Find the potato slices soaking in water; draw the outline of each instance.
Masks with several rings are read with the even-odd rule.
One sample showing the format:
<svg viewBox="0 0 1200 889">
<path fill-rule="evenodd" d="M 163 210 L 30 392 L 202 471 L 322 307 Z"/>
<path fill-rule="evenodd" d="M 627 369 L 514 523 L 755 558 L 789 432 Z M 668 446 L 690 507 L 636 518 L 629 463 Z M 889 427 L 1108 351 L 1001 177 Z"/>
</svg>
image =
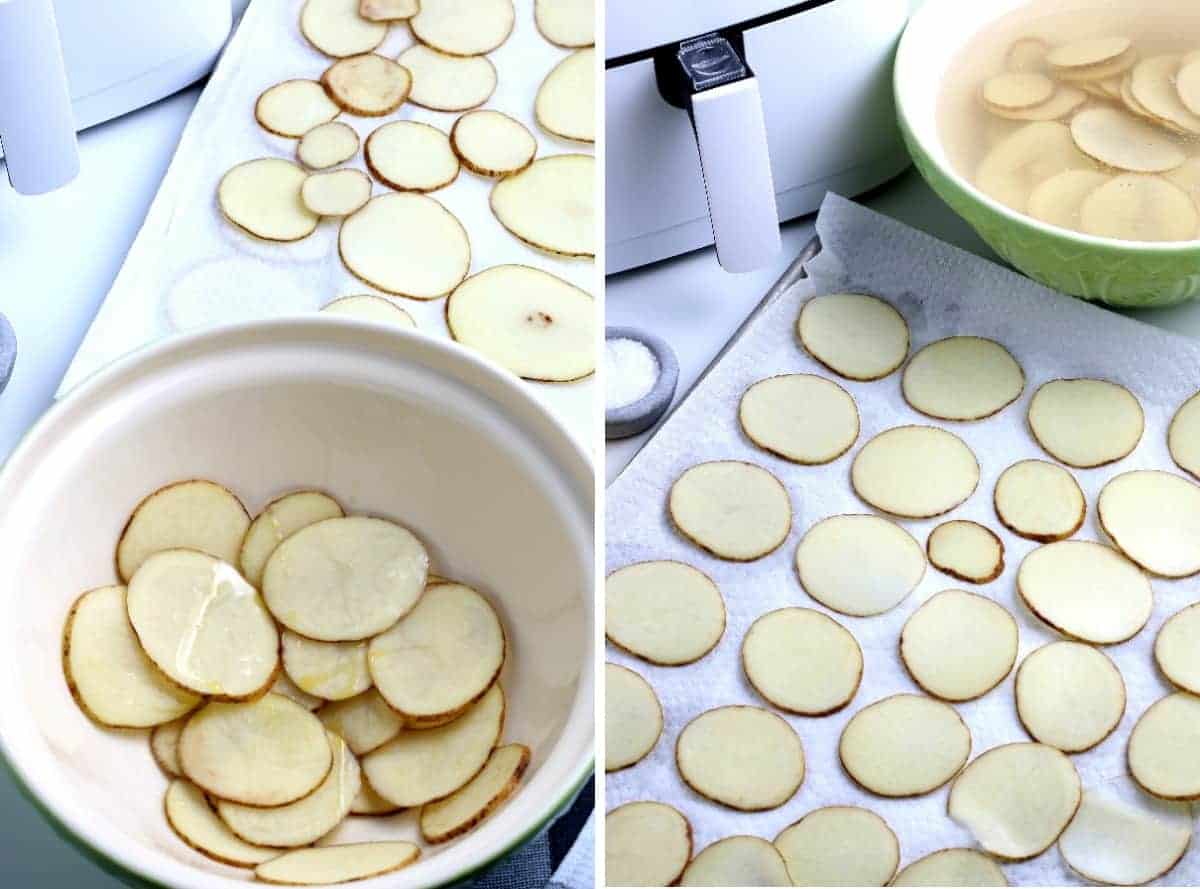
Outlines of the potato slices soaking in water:
<svg viewBox="0 0 1200 889">
<path fill-rule="evenodd" d="M 901 631 L 899 644 L 901 660 L 914 681 L 926 692 L 943 700 L 961 702 L 980 697 L 999 685 L 1013 668 L 1018 652 L 1018 629 L 1016 621 L 1005 608 L 985 597 L 958 590 L 947 590 L 933 596 L 911 615 Z"/>
<path fill-rule="evenodd" d="M 992 340 L 968 336 L 955 336 L 929 344 L 915 354 L 904 371 L 901 385 L 905 400 L 917 411 L 931 417 L 950 420 L 978 420 L 994 415 L 1019 397 L 1024 388 L 1025 378 L 1021 367 L 1005 348 Z"/>
<path fill-rule="evenodd" d="M 784 858 L 793 886 L 887 886 L 896 873 L 900 859 L 900 847 L 896 836 L 882 818 L 867 809 L 854 806 L 830 806 L 812 811 L 782 831 L 773 842 Z"/>
<path fill-rule="evenodd" d="M 700 570 L 680 562 L 652 561 L 625 566 L 609 575 L 605 585 L 605 630 L 608 640 L 648 662 L 668 666 L 688 664 L 700 659 L 715 647 L 725 631 L 726 613 L 723 598 L 715 583 Z"/>
<path fill-rule="evenodd" d="M 739 403 L 738 415 L 743 431 L 756 445 L 773 454 L 803 465 L 819 465 L 835 460 L 851 448 L 859 436 L 860 420 L 856 404 L 849 393 L 832 381 L 811 374 L 788 374 L 761 380 L 746 390 Z"/>
<path fill-rule="evenodd" d="M 771 704 L 783 710 L 807 716 L 821 716 L 835 712 L 848 704 L 857 691 L 863 675 L 863 657 L 861 649 L 851 633 L 834 620 L 815 610 L 799 608 L 785 608 L 770 612 L 758 618 L 747 631 L 742 643 L 741 660 L 746 677 L 757 692 Z"/>
<path fill-rule="evenodd" d="M 671 520 L 682 535 L 717 557 L 732 561 L 753 561 L 774 551 L 783 543 L 791 529 L 792 515 L 790 498 L 785 487 L 774 475 L 757 465 L 738 461 L 714 461 L 694 466 L 683 473 L 671 487 L 668 508 Z"/>
<path fill-rule="evenodd" d="M 939 428 L 926 426 L 901 426 L 884 431 L 868 442 L 857 454 L 851 467 L 851 480 L 854 490 L 865 503 L 887 513 L 906 518 L 931 518 L 948 512 L 967 500 L 976 489 L 980 476 L 979 464 L 968 446 L 957 436 Z"/>
<path fill-rule="evenodd" d="M 805 349 L 820 363 L 839 375 L 853 380 L 866 381 L 881 379 L 896 370 L 907 356 L 909 345 L 908 325 L 898 311 L 886 302 L 876 297 L 861 294 L 840 293 L 814 297 L 803 305 L 797 324 L 798 337 Z"/>
<path fill-rule="evenodd" d="M 618 807 L 607 813 L 605 820 L 605 865 L 607 882 L 611 886 L 668 886 L 675 885 L 692 856 L 692 828 L 685 816 L 671 806 L 656 802 L 632 802 Z"/>
</svg>

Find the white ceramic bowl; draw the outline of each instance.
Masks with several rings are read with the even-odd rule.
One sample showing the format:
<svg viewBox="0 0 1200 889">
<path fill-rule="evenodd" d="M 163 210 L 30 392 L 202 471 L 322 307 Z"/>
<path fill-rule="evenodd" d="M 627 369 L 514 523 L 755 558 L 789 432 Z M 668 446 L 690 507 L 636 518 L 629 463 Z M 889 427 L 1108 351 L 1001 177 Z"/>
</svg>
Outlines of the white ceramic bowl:
<svg viewBox="0 0 1200 889">
<path fill-rule="evenodd" d="M 100 730 L 79 711 L 68 693 L 61 667 L 61 630 L 69 605 L 82 590 L 116 581 L 113 548 L 123 522 L 142 496 L 173 479 L 211 477 L 241 495 L 252 514 L 280 493 L 302 486 L 330 491 L 351 512 L 390 516 L 411 528 L 428 544 L 436 571 L 485 589 L 500 606 L 512 648 L 501 679 L 510 701 L 504 739 L 527 743 L 534 755 L 520 791 L 493 816 L 458 842 L 424 849 L 421 861 L 404 871 L 356 885 L 398 888 L 441 886 L 462 880 L 534 836 L 585 781 L 593 762 L 593 474 L 587 458 L 519 382 L 459 346 L 406 331 L 339 319 L 305 318 L 220 328 L 154 345 L 107 368 L 77 388 L 40 420 L 0 472 L 0 577 L 0 751 L 43 811 L 76 839 L 135 877 L 174 887 L 226 889 L 252 881 L 252 872 L 219 865 L 190 850 L 171 832 L 161 810 L 166 781 L 149 754 L 146 732 Z M 346 825 L 331 839 L 416 838 L 415 816 L 410 814 Z"/>
</svg>

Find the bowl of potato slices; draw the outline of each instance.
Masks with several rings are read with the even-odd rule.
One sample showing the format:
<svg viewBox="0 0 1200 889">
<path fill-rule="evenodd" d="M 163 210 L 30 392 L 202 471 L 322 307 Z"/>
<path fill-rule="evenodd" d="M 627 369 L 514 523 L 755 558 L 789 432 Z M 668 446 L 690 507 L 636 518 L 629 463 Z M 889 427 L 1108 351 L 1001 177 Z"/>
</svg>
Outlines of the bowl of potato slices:
<svg viewBox="0 0 1200 889">
<path fill-rule="evenodd" d="M 31 797 L 77 844 L 112 861 L 131 878 L 178 887 L 230 887 L 255 882 L 313 886 L 362 880 L 366 886 L 425 887 L 456 884 L 504 857 L 540 831 L 588 778 L 593 762 L 592 471 L 580 447 L 516 381 L 459 346 L 394 327 L 321 316 L 229 326 L 151 346 L 106 368 L 61 400 L 33 428 L 0 473 L 0 562 L 10 580 L 3 591 L 6 707 L 0 717 L 0 750 Z"/>
</svg>

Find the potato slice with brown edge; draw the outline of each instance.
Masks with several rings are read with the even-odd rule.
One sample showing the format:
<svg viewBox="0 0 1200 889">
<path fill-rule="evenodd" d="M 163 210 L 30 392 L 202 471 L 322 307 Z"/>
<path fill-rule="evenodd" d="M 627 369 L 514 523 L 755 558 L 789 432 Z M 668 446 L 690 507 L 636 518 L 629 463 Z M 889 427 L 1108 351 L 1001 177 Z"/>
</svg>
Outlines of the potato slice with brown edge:
<svg viewBox="0 0 1200 889">
<path fill-rule="evenodd" d="M 692 846 L 692 828 L 686 817 L 671 806 L 657 802 L 631 802 L 608 811 L 605 821 L 605 867 L 608 886 L 674 886 L 691 858 Z"/>
<path fill-rule="evenodd" d="M 1050 99 L 1055 91 L 1057 85 L 1048 77 L 1039 73 L 1022 73 L 1006 72 L 993 76 L 984 82 L 982 90 L 983 99 L 989 105 L 1008 110 L 1022 109 L 1038 105 Z"/>
<path fill-rule="evenodd" d="M 1200 799 L 1200 762 L 1194 754 L 1200 744 L 1200 698 L 1184 692 L 1177 692 L 1160 699 L 1149 707 L 1141 716 L 1130 734 L 1127 752 L 1130 773 L 1139 786 L 1149 794 L 1166 800 L 1189 801 Z"/>
<path fill-rule="evenodd" d="M 397 813 L 403 809 L 378 795 L 364 779 L 359 792 L 351 804 L 350 814 L 366 816 L 385 816 Z"/>
<path fill-rule="evenodd" d="M 1027 418 L 1032 435 L 1047 453 L 1067 465 L 1079 468 L 1091 468 L 1113 463 L 1129 455 L 1140 441 L 1145 423 L 1143 411 L 1136 397 L 1125 387 L 1104 380 L 1082 379 L 1059 379 L 1045 383 L 1036 391 L 1029 404 Z"/>
<path fill-rule="evenodd" d="M 180 718 L 168 723 L 159 724 L 150 732 L 149 741 L 152 755 L 156 762 L 166 775 L 173 777 L 181 777 L 183 773 L 180 766 L 178 756 L 178 740 L 188 719 Z"/>
<path fill-rule="evenodd" d="M 784 859 L 774 845 L 758 837 L 748 836 L 731 836 L 715 842 L 704 849 L 688 864 L 680 878 L 679 885 L 724 887 L 737 886 L 792 886 Z"/>
<path fill-rule="evenodd" d="M 344 738 L 354 753 L 359 756 L 369 753 L 395 738 L 402 731 L 403 721 L 386 703 L 374 688 L 346 701 L 331 702 L 320 708 L 316 714 L 324 725 Z"/>
<path fill-rule="evenodd" d="M 1120 551 L 1132 561 L 1150 573 L 1167 578 L 1188 577 L 1200 572 L 1200 486 L 1180 476 L 1157 470 L 1138 470 L 1116 476 L 1105 485 L 1096 501 L 1099 524 Z"/>
<path fill-rule="evenodd" d="M 374 53 L 368 53 L 343 59 L 330 66 L 321 77 L 321 82 L 332 100 L 342 109 L 352 114 L 369 117 L 384 116 L 393 112 L 407 99 L 412 87 L 411 72 L 394 61 Z"/>
<path fill-rule="evenodd" d="M 370 198 L 372 186 L 370 178 L 364 172 L 354 169 L 341 169 L 310 174 L 302 185 L 301 196 L 306 207 L 312 212 L 324 217 L 341 217 L 350 215 L 363 207 Z"/>
<path fill-rule="evenodd" d="M 405 120 L 387 123 L 375 130 L 366 140 L 364 154 L 367 165 L 375 177 L 386 185 L 399 191 L 428 192 L 435 191 L 451 184 L 459 175 L 460 163 L 450 147 L 448 136 L 438 128 L 421 122 Z"/>
<path fill-rule="evenodd" d="M 959 590 L 947 590 L 933 596 L 909 617 L 901 632 L 899 646 L 902 663 L 919 687 L 936 698 L 953 702 L 969 701 L 982 696 L 1000 684 L 1013 668 L 1018 652 L 1018 626 L 1012 615 L 1002 606 L 988 598 Z"/>
<path fill-rule="evenodd" d="M 300 16 L 300 30 L 304 37 L 313 47 L 329 56 L 340 58 L 371 52 L 382 43 L 388 32 L 387 25 L 371 21 L 359 15 L 359 0 L 306 0 Z"/>
<path fill-rule="evenodd" d="M 753 561 L 773 552 L 785 541 L 791 529 L 792 513 L 790 497 L 784 485 L 771 473 L 757 465 L 740 461 L 728 460 L 702 463 L 687 469 L 671 486 L 668 507 L 671 520 L 682 535 L 715 556 L 731 561 Z"/>
<path fill-rule="evenodd" d="M 1073 117 L 1070 124 L 1072 135 L 1076 144 L 1084 153 L 1110 167 L 1131 172 L 1152 173 L 1169 171 L 1182 165 L 1187 156 L 1181 148 L 1160 130 L 1138 120 L 1121 110 L 1113 107 L 1096 107 L 1083 110 Z"/>
<path fill-rule="evenodd" d="M 314 232 L 321 218 L 304 206 L 300 191 L 308 174 L 297 165 L 279 158 L 260 158 L 236 165 L 224 175 L 218 187 L 218 205 L 226 220 L 245 233 L 266 241 L 285 243 L 302 240 Z"/>
<path fill-rule="evenodd" d="M 1176 87 L 1176 80 L 1183 60 L 1179 55 L 1165 54 L 1146 58 L 1132 68 L 1130 83 L 1130 90 L 1139 103 L 1153 115 L 1175 128 L 1191 135 L 1200 134 L 1200 115 L 1192 112 L 1184 104 Z"/>
<path fill-rule="evenodd" d="M 320 311 L 327 314 L 348 317 L 407 328 L 417 328 L 416 322 L 408 312 L 388 299 L 383 297 L 371 294 L 360 294 L 339 298 L 325 305 Z"/>
<path fill-rule="evenodd" d="M 279 856 L 279 850 L 252 845 L 238 838 L 220 819 L 202 790 L 187 780 L 177 778 L 168 785 L 164 800 L 164 809 L 168 825 L 186 845 L 212 859 L 231 866 L 251 868 Z"/>
<path fill-rule="evenodd" d="M 493 96 L 497 85 L 497 72 L 491 61 L 484 56 L 461 57 L 443 53 L 422 44 L 416 44 L 398 55 L 397 61 L 411 72 L 414 81 L 408 101 L 422 107 L 439 111 L 463 111 L 483 105 Z"/>
<path fill-rule="evenodd" d="M 1058 840 L 1059 851 L 1070 868 L 1087 879 L 1106 885 L 1142 885 L 1161 877 L 1174 868 L 1186 852 L 1192 837 L 1190 810 L 1180 806 L 1176 811 L 1166 811 L 1161 807 L 1152 812 L 1146 806 L 1136 806 L 1103 796 L 1093 790 L 1085 791 L 1078 813 Z"/>
<path fill-rule="evenodd" d="M 980 524 L 965 520 L 953 520 L 939 525 L 931 532 L 927 542 L 927 553 L 930 564 L 942 572 L 960 580 L 975 584 L 987 583 L 999 577 L 1005 567 L 1003 542 L 994 532 Z"/>
<path fill-rule="evenodd" d="M 997 480 L 993 497 L 994 508 L 1001 523 L 1011 531 L 1025 538 L 1045 543 L 1070 538 L 1082 525 L 1086 515 L 1086 499 L 1076 480 L 1067 470 L 1056 464 L 1040 460 L 1022 460 L 1005 469 Z"/>
<path fill-rule="evenodd" d="M 1043 122 L 1056 121 L 1066 116 L 1085 102 L 1088 94 L 1082 89 L 1064 85 L 1060 85 L 1052 97 L 1045 102 L 1038 105 L 1020 109 L 1004 109 L 993 106 L 987 106 L 987 110 L 992 114 L 1005 119 L 1032 122 Z"/>
<path fill-rule="evenodd" d="M 664 723 L 662 707 L 652 687 L 639 673 L 617 664 L 607 663 L 605 669 L 605 690 L 606 772 L 616 771 L 636 764 L 652 751 L 661 736 Z"/>
<path fill-rule="evenodd" d="M 1174 614 L 1162 625 L 1155 640 L 1154 653 L 1156 662 L 1165 677 L 1176 686 L 1193 694 L 1200 695 L 1200 602 L 1186 607 Z"/>
<path fill-rule="evenodd" d="M 200 788 L 221 799 L 257 806 L 282 806 L 305 797 L 324 781 L 333 764 L 333 756 L 324 727 L 314 715 L 293 701 L 280 695 L 269 694 L 252 703 L 209 703 L 189 720 L 180 737 L 179 758 L 183 773 Z"/>
<path fill-rule="evenodd" d="M 884 512 L 907 518 L 929 518 L 946 513 L 960 505 L 974 493 L 980 478 L 979 464 L 970 448 L 957 436 L 939 428 L 927 426 L 901 426 L 884 431 L 869 441 L 857 454 L 850 470 L 853 489 L 864 502 Z"/>
<path fill-rule="evenodd" d="M 520 172 L 532 163 L 537 151 L 536 139 L 523 124 L 509 116 L 493 110 L 482 109 L 466 113 L 457 120 L 450 131 L 451 148 L 465 167 L 476 174 L 497 178 Z"/>
<path fill-rule="evenodd" d="M 283 82 L 269 88 L 260 95 L 255 106 L 255 117 L 259 124 L 270 133 L 288 138 L 300 138 L 316 127 L 334 120 L 342 110 L 329 97 L 319 82 L 308 80 L 296 79 Z"/>
<path fill-rule="evenodd" d="M 1186 109 L 1195 115 L 1200 116 L 1200 57 L 1189 61 L 1186 57 L 1176 76 L 1176 88 L 1179 94 L 1179 98 Z"/>
<path fill-rule="evenodd" d="M 250 525 L 242 542 L 238 563 L 243 576 L 256 587 L 261 584 L 262 572 L 270 556 L 282 541 L 298 531 L 318 521 L 345 515 L 342 508 L 332 497 L 317 491 L 299 491 L 278 498 L 268 504 Z"/>
<path fill-rule="evenodd" d="M 903 363 L 909 349 L 909 330 L 906 322 L 897 310 L 880 298 L 861 294 L 838 293 L 817 296 L 804 303 L 797 324 L 798 337 L 803 346 L 816 361 L 839 375 L 853 380 L 866 381 L 881 379 L 894 371 Z"/>
<path fill-rule="evenodd" d="M 855 806 L 828 806 L 810 812 L 781 832 L 773 842 L 784 858 L 794 886 L 887 886 L 896 873 L 900 859 L 900 846 L 895 834 L 883 819 L 869 810 Z"/>
<path fill-rule="evenodd" d="M 836 621 L 815 610 L 799 608 L 783 608 L 765 614 L 755 620 L 744 636 L 741 651 L 742 666 L 748 680 L 758 693 L 774 706 L 792 713 L 809 716 L 822 716 L 835 712 L 848 704 L 858 690 L 863 671 L 863 653 L 852 634 Z"/>
<path fill-rule="evenodd" d="M 851 448 L 860 433 L 860 417 L 853 397 L 833 381 L 811 374 L 786 374 L 758 381 L 745 391 L 739 403 L 738 416 L 741 427 L 751 441 L 768 452 L 803 465 L 818 465 L 832 462 Z"/>
<path fill-rule="evenodd" d="M 1008 881 L 999 865 L 990 857 L 976 850 L 967 848 L 949 848 L 934 852 L 907 865 L 892 882 L 893 886 L 966 887 L 1009 886 Z"/>
<path fill-rule="evenodd" d="M 325 703 L 322 699 L 307 693 L 296 687 L 286 675 L 286 673 L 281 673 L 272 687 L 271 692 L 285 696 L 297 703 L 309 711 L 315 711 Z"/>
<path fill-rule="evenodd" d="M 372 21 L 380 21 L 389 22 L 409 19 L 419 11 L 419 0 L 359 0 L 359 14 L 362 18 Z"/>
<path fill-rule="evenodd" d="M 1190 397 L 1175 413 L 1168 430 L 1168 447 L 1172 458 L 1179 467 L 1194 477 L 1200 478 L 1200 391 Z"/>
<path fill-rule="evenodd" d="M 73 605 L 64 626 L 62 662 L 67 685 L 77 703 L 89 718 L 108 727 L 139 728 L 168 724 L 195 708 L 202 701 L 199 697 L 179 688 L 158 670 L 141 648 L 129 623 L 126 610 L 126 588 L 121 586 L 108 586 L 83 593 Z"/>
<path fill-rule="evenodd" d="M 582 49 L 565 58 L 552 69 L 541 84 L 535 99 L 535 117 L 539 125 L 549 134 L 570 140 L 588 143 L 594 142 L 596 117 L 594 102 L 596 65 L 594 49 Z"/>
<path fill-rule="evenodd" d="M 1051 176 L 1069 169 L 1094 169 L 1095 163 L 1078 149 L 1067 126 L 1054 120 L 1039 120 L 1028 124 L 1010 135 L 994 147 L 978 166 L 974 181 L 981 192 L 1008 207 L 1022 213 L 1026 211 L 1030 194 L 1037 185 Z"/>
<path fill-rule="evenodd" d="M 364 640 L 356 642 L 318 642 L 285 630 L 282 634 L 282 657 L 284 670 L 296 685 L 305 692 L 328 701 L 344 700 L 356 696 L 371 687 L 372 681 L 367 662 L 368 641 Z"/>
<path fill-rule="evenodd" d="M 565 48 L 579 48 L 595 45 L 595 0 L 535 0 L 535 22 L 540 33 L 550 42 Z"/>
<path fill-rule="evenodd" d="M 993 340 L 972 336 L 953 336 L 926 345 L 912 357 L 902 376 L 902 392 L 907 403 L 917 411 L 930 417 L 959 421 L 984 419 L 998 413 L 1018 398 L 1024 389 L 1025 377 L 1022 368 L 1007 349 Z"/>
<path fill-rule="evenodd" d="M 283 885 L 322 885 L 346 883 L 392 873 L 412 864 L 420 858 L 420 849 L 415 844 L 399 841 L 380 841 L 340 845 L 334 845 L 293 850 L 260 865 L 255 870 L 256 879 L 262 882 Z"/>
<path fill-rule="evenodd" d="M 478 775 L 460 789 L 444 799 L 424 805 L 418 818 L 423 839 L 432 844 L 447 842 L 473 829 L 514 793 L 529 763 L 530 749 L 522 744 L 511 744 L 495 749 Z"/>
<path fill-rule="evenodd" d="M 594 257 L 595 191 L 595 161 L 591 155 L 563 154 L 538 159 L 520 173 L 503 178 L 493 188 L 490 199 L 492 211 L 503 226 L 519 239 L 531 246 L 551 253 L 573 257 Z"/>
<path fill-rule="evenodd" d="M 706 574 L 690 565 L 673 561 L 648 561 L 625 566 L 608 575 L 605 584 L 605 630 L 607 638 L 615 645 L 648 662 L 668 666 L 684 665 L 699 660 L 715 647 L 724 633 L 726 622 L 726 610 L 720 590 Z"/>
<path fill-rule="evenodd" d="M 515 21 L 515 11 L 511 0 L 474 0 L 470 3 L 463 3 L 459 0 L 421 0 L 419 12 L 408 21 L 413 34 L 420 42 L 448 54 L 462 56 L 484 55 L 501 46 L 511 34 Z"/>
<path fill-rule="evenodd" d="M 1064 171 L 1053 176 L 1036 186 L 1029 195 L 1028 214 L 1034 218 L 1063 228 L 1079 229 L 1082 204 L 1091 192 L 1108 182 L 1112 176 L 1100 171 L 1078 169 Z"/>
<path fill-rule="evenodd" d="M 1096 84 L 1107 79 L 1125 74 L 1138 62 L 1139 54 L 1135 49 L 1131 48 L 1125 52 L 1107 61 L 1091 65 L 1068 68 L 1055 69 L 1054 74 L 1060 80 L 1068 83 L 1087 84 Z"/>
<path fill-rule="evenodd" d="M 1098 745 L 1116 729 L 1124 713 L 1126 702 L 1126 689 L 1120 672 L 1114 663 L 1102 652 L 1086 644 L 1063 641 L 1045 645 L 1026 656 L 1017 672 L 1014 688 L 1018 716 L 1023 726 L 1035 740 L 1068 753 L 1084 752 Z"/>
<path fill-rule="evenodd" d="M 345 122 L 333 121 L 314 127 L 302 136 L 297 147 L 297 158 L 306 167 L 313 170 L 322 170 L 334 167 L 354 157 L 360 147 L 359 137 L 356 130 Z"/>
</svg>

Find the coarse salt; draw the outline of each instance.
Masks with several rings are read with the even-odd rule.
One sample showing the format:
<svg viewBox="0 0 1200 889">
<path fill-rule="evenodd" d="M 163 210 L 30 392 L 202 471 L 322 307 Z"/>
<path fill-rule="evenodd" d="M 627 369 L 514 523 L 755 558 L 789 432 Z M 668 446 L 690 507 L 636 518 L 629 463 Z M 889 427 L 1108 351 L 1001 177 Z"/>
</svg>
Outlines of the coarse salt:
<svg viewBox="0 0 1200 889">
<path fill-rule="evenodd" d="M 606 408 L 611 410 L 632 404 L 649 394 L 660 376 L 660 368 L 656 356 L 644 343 L 630 338 L 615 338 L 606 340 L 605 359 L 606 393 Z"/>
</svg>

